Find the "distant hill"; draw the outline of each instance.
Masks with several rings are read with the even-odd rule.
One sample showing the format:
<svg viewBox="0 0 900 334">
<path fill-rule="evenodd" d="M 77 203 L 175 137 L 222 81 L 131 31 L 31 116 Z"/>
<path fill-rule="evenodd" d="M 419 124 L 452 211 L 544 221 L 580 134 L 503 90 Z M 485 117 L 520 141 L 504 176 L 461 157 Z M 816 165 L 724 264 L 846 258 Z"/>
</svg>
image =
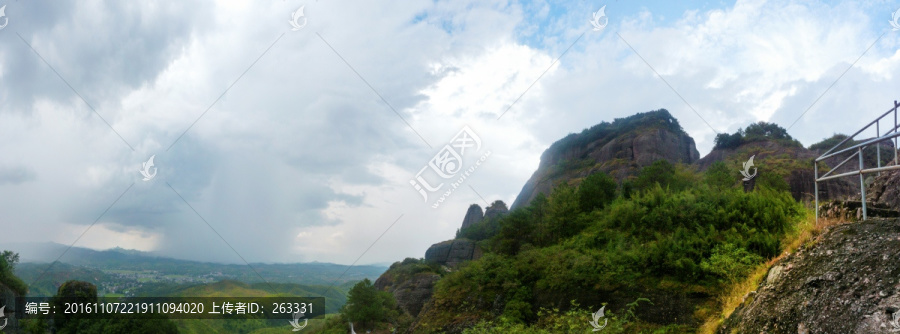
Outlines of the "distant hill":
<svg viewBox="0 0 900 334">
<path fill-rule="evenodd" d="M 374 279 L 387 270 L 384 266 L 359 265 L 348 269 L 346 265 L 316 262 L 310 263 L 275 264 L 251 263 L 252 268 L 244 264 L 225 264 L 182 260 L 155 256 L 149 253 L 133 250 L 115 249 L 100 251 L 77 247 L 72 247 L 58 263 L 50 267 L 49 262 L 54 260 L 66 250 L 67 246 L 53 243 L 37 243 L 35 244 L 12 244 L 3 246 L 18 251 L 23 260 L 16 269 L 17 276 L 36 286 L 30 294 L 39 293 L 55 293 L 53 286 L 57 286 L 66 280 L 75 279 L 87 281 L 103 287 L 102 281 L 110 282 L 115 279 L 107 273 L 114 271 L 156 272 L 160 276 L 171 278 L 174 283 L 202 282 L 201 278 L 217 281 L 227 279 L 251 283 L 262 282 L 261 276 L 271 283 L 297 283 L 309 285 L 327 285 L 358 281 L 365 278 Z M 40 282 L 33 282 L 48 266 L 50 269 Z"/>
</svg>

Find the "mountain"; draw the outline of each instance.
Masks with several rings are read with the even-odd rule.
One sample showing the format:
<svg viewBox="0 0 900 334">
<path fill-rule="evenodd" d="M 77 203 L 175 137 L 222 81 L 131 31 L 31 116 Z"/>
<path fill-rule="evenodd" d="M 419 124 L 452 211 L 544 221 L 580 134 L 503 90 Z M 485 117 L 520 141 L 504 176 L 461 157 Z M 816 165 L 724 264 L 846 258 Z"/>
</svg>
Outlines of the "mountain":
<svg viewBox="0 0 900 334">
<path fill-rule="evenodd" d="M 820 233 L 808 202 L 815 196 L 813 161 L 846 137 L 838 134 L 806 149 L 778 125 L 759 121 L 733 134 L 718 134 L 715 148 L 701 160 L 693 142 L 668 112 L 662 109 L 602 123 L 556 141 L 542 154 L 540 165 L 524 186 L 509 211 L 499 200 L 485 210 L 475 203 L 461 213 L 461 224 L 455 238 L 431 245 L 420 260 L 410 258 L 395 263 L 375 281 L 375 287 L 392 294 L 402 315 L 389 325 L 409 333 L 514 332 L 548 333 L 597 331 L 602 324 L 607 332 L 713 333 L 727 318 L 726 328 L 738 328 L 737 332 L 783 332 L 783 327 L 740 327 L 746 316 L 764 322 L 778 314 L 789 322 L 800 318 L 818 320 L 825 316 L 798 316 L 780 313 L 793 303 L 778 303 L 777 294 L 771 294 L 764 313 L 732 313 L 736 293 L 756 284 L 773 259 L 819 242 L 808 239 Z M 869 201 L 887 214 L 900 205 L 897 189 L 899 172 L 867 177 Z M 845 178 L 819 183 L 820 200 L 845 200 L 859 194 L 859 179 Z M 846 265 L 865 272 L 853 277 L 885 281 L 887 272 L 874 270 L 866 263 L 856 263 L 853 255 L 828 266 Z M 832 157 L 818 164 L 820 177 L 846 157 Z M 878 152 L 871 147 L 862 152 L 865 166 L 878 165 Z M 893 159 L 893 145 L 881 144 L 881 165 Z M 830 282 L 831 274 L 808 269 L 816 275 L 801 280 Z M 815 296 L 807 294 L 792 299 L 800 304 Z M 856 168 L 845 164 L 833 173 L 850 171 Z M 868 287 L 866 293 L 893 294 L 890 289 L 880 292 Z M 816 309 L 827 315 L 834 307 Z M 746 182 L 742 171 L 754 174 Z M 845 286 L 840 303 L 848 298 Z M 897 248 L 883 243 L 882 249 Z M 880 312 L 868 306 L 871 314 Z"/>
<path fill-rule="evenodd" d="M 199 262 L 161 257 L 144 252 L 119 248 L 101 251 L 77 247 L 70 248 L 62 259 L 51 266 L 49 262 L 55 260 L 69 247 L 53 243 L 19 244 L 5 246 L 20 251 L 23 261 L 15 267 L 15 274 L 30 285 L 29 296 L 47 296 L 55 294 L 57 286 L 68 280 L 80 280 L 96 284 L 102 293 L 119 293 L 124 290 L 134 291 L 158 288 L 165 292 L 174 286 L 185 284 L 209 283 L 228 279 L 250 283 L 263 282 L 261 276 L 271 283 L 299 283 L 309 285 L 326 285 L 354 282 L 367 278 L 374 279 L 386 271 L 386 267 L 367 265 L 348 266 L 336 264 L 315 262 L 311 263 L 277 264 L 253 263 L 249 266 L 244 264 L 227 264 Z"/>
<path fill-rule="evenodd" d="M 624 118 L 616 119 L 611 123 L 604 122 L 591 127 L 577 134 L 571 134 L 552 144 L 541 156 L 539 167 L 526 183 L 512 205 L 512 209 L 526 205 L 532 201 L 538 193 L 548 194 L 561 180 L 576 186 L 583 177 L 601 170 L 621 181 L 636 174 L 642 167 L 646 167 L 658 160 L 664 160 L 674 163 L 692 163 L 700 158 L 694 141 L 681 127 L 676 119 L 665 108 L 660 110 L 640 113 Z"/>
</svg>

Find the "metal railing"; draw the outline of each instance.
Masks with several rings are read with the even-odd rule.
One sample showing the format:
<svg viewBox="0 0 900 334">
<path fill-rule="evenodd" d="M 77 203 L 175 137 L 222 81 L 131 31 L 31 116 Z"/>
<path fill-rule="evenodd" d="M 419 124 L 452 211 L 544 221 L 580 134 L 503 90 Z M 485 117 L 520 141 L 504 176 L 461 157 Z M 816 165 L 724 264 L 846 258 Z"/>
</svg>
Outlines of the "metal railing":
<svg viewBox="0 0 900 334">
<path fill-rule="evenodd" d="M 900 169 L 898 162 L 897 137 L 900 137 L 898 118 L 898 109 L 900 105 L 895 99 L 894 107 L 877 118 L 852 135 L 846 138 L 817 158 L 814 162 L 815 186 L 814 184 L 816 212 L 816 220 L 818 224 L 819 210 L 819 195 L 818 186 L 819 182 L 848 176 L 859 175 L 862 210 L 863 220 L 867 219 L 866 196 L 864 174 Z M 876 134 L 875 138 L 851 146 L 832 153 L 832 152 L 875 124 Z M 881 159 L 881 147 L 880 142 L 893 140 L 894 161 L 892 166 L 882 166 Z M 818 173 L 818 163 L 829 158 L 843 155 L 849 153 L 848 157 L 820 177 Z M 877 167 L 871 168 L 865 168 L 863 150 L 872 144 L 876 145 Z M 851 160 L 854 156 L 858 156 L 859 169 L 852 171 L 834 175 L 830 175 Z M 882 136 L 880 128 L 880 121 L 892 113 L 894 117 L 893 127 Z"/>
</svg>

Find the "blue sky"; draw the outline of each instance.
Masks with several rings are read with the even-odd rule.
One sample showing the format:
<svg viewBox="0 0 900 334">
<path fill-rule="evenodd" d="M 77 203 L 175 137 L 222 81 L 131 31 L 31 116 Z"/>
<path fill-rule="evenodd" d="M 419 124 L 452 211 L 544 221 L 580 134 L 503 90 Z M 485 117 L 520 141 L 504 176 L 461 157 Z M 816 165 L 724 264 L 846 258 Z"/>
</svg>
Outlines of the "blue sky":
<svg viewBox="0 0 900 334">
<path fill-rule="evenodd" d="M 85 0 L 69 2 L 5 1 L 8 24 L 0 33 L 0 227 L 16 232 L 0 234 L 0 244 L 13 241 L 55 242 L 99 249 L 117 247 L 146 250 L 180 258 L 241 263 L 235 251 L 250 261 L 277 262 L 306 261 L 380 263 L 421 256 L 431 244 L 452 238 L 469 204 L 503 200 L 510 204 L 538 165 L 541 153 L 557 139 L 601 122 L 666 107 L 695 140 L 702 157 L 711 150 L 716 132 L 733 132 L 757 120 L 779 123 L 806 146 L 836 133 L 851 133 L 900 98 L 900 35 L 888 22 L 900 1 L 834 1 L 752 0 L 732 2 L 620 1 L 523 2 L 500 0 L 409 1 L 127 2 Z M 409 182 L 466 125 L 479 136 L 489 156 L 439 208 L 433 208 Z M 604 4 L 610 24 L 594 32 L 588 20 Z M 145 182 L 138 170 L 150 156 L 155 156 L 156 178 Z M 302 5 L 309 24 L 295 32 L 288 21 Z"/>
</svg>

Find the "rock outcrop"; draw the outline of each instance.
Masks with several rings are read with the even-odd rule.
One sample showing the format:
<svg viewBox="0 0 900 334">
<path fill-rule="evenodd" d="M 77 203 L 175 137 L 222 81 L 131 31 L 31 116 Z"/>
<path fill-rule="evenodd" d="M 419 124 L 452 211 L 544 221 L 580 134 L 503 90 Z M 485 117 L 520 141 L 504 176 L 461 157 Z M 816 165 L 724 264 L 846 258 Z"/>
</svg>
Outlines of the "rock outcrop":
<svg viewBox="0 0 900 334">
<path fill-rule="evenodd" d="M 405 312 L 414 317 L 420 313 L 423 307 L 432 298 L 434 286 L 440 278 L 439 274 L 429 271 L 425 271 L 408 274 L 401 274 L 403 266 L 412 266 L 418 264 L 416 259 L 408 259 L 403 262 L 396 263 L 386 272 L 375 281 L 374 286 L 382 291 L 386 291 L 392 294 L 397 302 L 398 306 Z"/>
<path fill-rule="evenodd" d="M 867 188 L 867 204 L 871 203 L 885 207 L 896 211 L 900 211 L 900 171 L 894 170 L 895 171 L 883 172 L 873 178 L 873 182 L 871 182 L 871 186 Z"/>
<path fill-rule="evenodd" d="M 481 257 L 482 253 L 481 249 L 472 241 L 467 239 L 455 239 L 438 243 L 431 246 L 425 253 L 425 260 L 429 261 L 450 267 L 455 267 L 466 261 L 477 259 Z"/>
<path fill-rule="evenodd" d="M 498 200 L 491 204 L 487 209 L 483 217 L 484 220 L 493 220 L 498 218 L 510 212 L 506 205 L 503 201 Z M 467 226 L 463 226 L 464 229 Z"/>
<path fill-rule="evenodd" d="M 601 123 L 578 134 L 571 134 L 555 143 L 542 154 L 539 167 L 526 183 L 512 205 L 513 209 L 528 204 L 540 193 L 547 195 L 561 182 L 569 182 L 575 185 L 584 177 L 598 171 L 603 171 L 620 181 L 637 173 L 641 168 L 649 165 L 658 160 L 666 160 L 672 163 L 692 163 L 700 158 L 694 140 L 682 130 L 676 119 L 665 108 L 657 111 L 642 113 L 623 119 L 617 119 L 612 123 Z"/>
<path fill-rule="evenodd" d="M 743 304 L 738 307 L 719 329 L 718 333 L 890 333 L 900 331 L 900 260 L 900 219 L 871 219 L 866 221 L 836 226 L 822 234 L 819 239 L 777 262 L 770 269 L 768 275 L 755 292 L 747 296 Z"/>
<path fill-rule="evenodd" d="M 473 224 L 480 222 L 484 218 L 484 214 L 481 207 L 477 204 L 471 204 L 467 211 L 461 226 L 461 229 L 467 228 Z"/>
<path fill-rule="evenodd" d="M 383 291 L 391 292 L 401 309 L 413 317 L 418 316 L 424 306 L 431 300 L 436 282 L 440 280 L 441 274 L 447 272 L 465 262 L 477 259 L 482 256 L 482 251 L 473 240 L 461 238 L 433 244 L 425 253 L 424 260 L 408 258 L 401 262 L 395 263 L 374 282 L 375 287 Z M 495 223 L 495 220 L 508 212 L 505 202 L 497 200 L 483 212 L 481 207 L 476 204 L 471 204 L 466 213 L 461 226 L 461 230 L 484 222 Z"/>
</svg>

